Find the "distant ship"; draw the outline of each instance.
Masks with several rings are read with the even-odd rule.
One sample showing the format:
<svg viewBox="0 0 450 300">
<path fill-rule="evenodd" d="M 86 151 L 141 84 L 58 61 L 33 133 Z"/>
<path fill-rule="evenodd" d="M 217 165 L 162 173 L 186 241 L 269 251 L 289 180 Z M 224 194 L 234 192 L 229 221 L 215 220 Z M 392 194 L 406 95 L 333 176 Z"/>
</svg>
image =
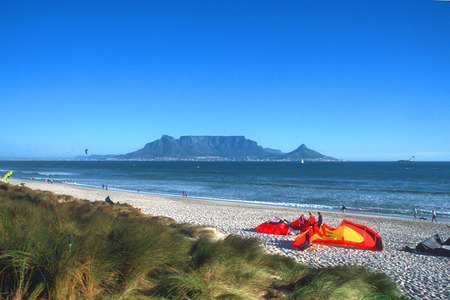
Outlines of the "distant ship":
<svg viewBox="0 0 450 300">
<path fill-rule="evenodd" d="M 408 160 L 398 160 L 398 162 L 414 162 L 415 157 L 413 156 Z"/>
</svg>

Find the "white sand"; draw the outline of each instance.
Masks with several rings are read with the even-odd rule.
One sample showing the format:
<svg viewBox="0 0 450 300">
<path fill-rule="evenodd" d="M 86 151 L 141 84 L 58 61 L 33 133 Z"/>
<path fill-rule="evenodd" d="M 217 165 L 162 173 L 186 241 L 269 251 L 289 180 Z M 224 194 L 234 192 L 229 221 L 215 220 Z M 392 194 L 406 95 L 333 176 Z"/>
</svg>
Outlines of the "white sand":
<svg viewBox="0 0 450 300">
<path fill-rule="evenodd" d="M 257 237 L 270 253 L 282 254 L 293 258 L 301 262 L 320 267 L 325 266 L 351 265 L 364 266 L 375 272 L 381 272 L 393 278 L 398 285 L 403 295 L 415 299 L 450 299 L 450 258 L 409 253 L 398 250 L 407 245 L 413 248 L 421 241 L 437 233 L 445 240 L 450 236 L 450 224 L 443 222 L 433 223 L 429 221 L 387 217 L 360 215 L 346 213 L 345 219 L 368 226 L 374 230 L 381 236 L 384 248 L 382 252 L 321 245 L 316 245 L 303 252 L 295 249 L 291 246 L 295 236 L 279 236 L 264 234 L 254 231 L 255 227 L 275 216 L 292 221 L 298 218 L 303 213 L 306 217 L 309 212 L 297 209 L 227 202 L 211 201 L 177 197 L 169 197 L 135 193 L 127 193 L 109 190 L 93 189 L 70 185 L 54 184 L 48 184 L 28 180 L 25 184 L 28 188 L 50 191 L 93 201 L 103 201 L 108 194 L 114 202 L 127 203 L 142 210 L 145 214 L 168 216 L 181 223 L 188 223 L 202 225 L 213 226 L 229 234 L 234 234 L 245 237 Z M 323 212 L 324 222 L 332 227 L 338 226 L 344 218 L 342 213 Z M 19 181 L 10 180 L 17 185 Z"/>
</svg>

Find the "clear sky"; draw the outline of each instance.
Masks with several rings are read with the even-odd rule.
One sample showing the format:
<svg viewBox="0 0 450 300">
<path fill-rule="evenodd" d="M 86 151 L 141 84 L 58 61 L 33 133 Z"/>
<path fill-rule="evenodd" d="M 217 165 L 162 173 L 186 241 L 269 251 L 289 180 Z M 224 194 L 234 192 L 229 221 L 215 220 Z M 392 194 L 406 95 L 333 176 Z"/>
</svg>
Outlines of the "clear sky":
<svg viewBox="0 0 450 300">
<path fill-rule="evenodd" d="M 262 146 L 290 152 L 303 143 L 322 154 L 349 160 L 388 160 L 407 159 L 413 155 L 419 160 L 450 160 L 450 1 L 424 0 L 373 1 L 369 0 L 225 1 L 133 1 L 58 1 L 6 1 L 0 1 L 0 89 L 1 109 L 0 158 L 64 158 L 83 154 L 86 147 L 90 154 L 121 154 L 134 151 L 166 134 L 178 138 L 184 135 L 242 135 Z"/>
</svg>

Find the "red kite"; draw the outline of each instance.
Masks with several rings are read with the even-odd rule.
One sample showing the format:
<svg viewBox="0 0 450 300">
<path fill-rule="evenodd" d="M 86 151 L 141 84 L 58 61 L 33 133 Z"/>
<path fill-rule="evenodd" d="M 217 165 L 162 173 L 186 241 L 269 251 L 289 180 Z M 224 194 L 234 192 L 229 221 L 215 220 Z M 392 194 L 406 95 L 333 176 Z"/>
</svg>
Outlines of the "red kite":
<svg viewBox="0 0 450 300">
<path fill-rule="evenodd" d="M 309 247 L 312 242 L 345 246 L 381 251 L 383 250 L 382 241 L 379 235 L 369 227 L 351 222 L 347 220 L 343 220 L 340 226 L 336 228 L 332 228 L 325 224 L 319 229 L 316 225 L 311 228 L 298 237 L 296 239 L 293 244 L 294 248 L 298 249 L 303 251 Z"/>
<path fill-rule="evenodd" d="M 285 220 L 281 220 L 275 217 L 268 221 L 260 225 L 255 228 L 256 231 L 269 234 L 282 235 L 297 235 L 308 230 L 310 227 L 310 221 L 306 219 L 302 214 L 300 218 L 293 222 L 289 222 Z"/>
</svg>

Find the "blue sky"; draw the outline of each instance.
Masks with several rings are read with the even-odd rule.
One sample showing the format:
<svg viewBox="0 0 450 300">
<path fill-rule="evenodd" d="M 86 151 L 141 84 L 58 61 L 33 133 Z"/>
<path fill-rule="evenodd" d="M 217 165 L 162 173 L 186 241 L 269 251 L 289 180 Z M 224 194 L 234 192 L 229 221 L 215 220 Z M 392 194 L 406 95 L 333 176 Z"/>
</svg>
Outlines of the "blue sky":
<svg viewBox="0 0 450 300">
<path fill-rule="evenodd" d="M 397 160 L 415 156 L 417 160 L 450 160 L 450 2 L 425 0 L 385 1 L 346 0 L 314 1 L 111 1 L 1 1 L 0 6 L 0 86 L 2 132 L 0 136 L 0 158 L 61 158 L 79 155 L 88 147 L 90 154 L 120 154 L 134 151 L 166 134 L 178 138 L 183 135 L 243 135 L 263 146 L 289 152 L 304 143 L 310 148 L 329 156 L 352 160 Z"/>
</svg>

